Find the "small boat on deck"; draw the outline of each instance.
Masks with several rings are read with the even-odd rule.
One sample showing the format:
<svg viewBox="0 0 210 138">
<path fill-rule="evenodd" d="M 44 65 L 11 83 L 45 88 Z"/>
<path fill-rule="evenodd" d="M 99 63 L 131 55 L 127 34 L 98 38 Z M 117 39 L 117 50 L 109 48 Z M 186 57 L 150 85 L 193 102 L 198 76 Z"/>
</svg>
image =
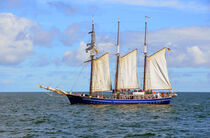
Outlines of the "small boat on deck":
<svg viewBox="0 0 210 138">
<path fill-rule="evenodd" d="M 56 88 L 54 89 L 49 86 L 47 87 L 40 85 L 41 88 L 55 92 L 59 94 L 67 96 L 71 104 L 170 104 L 172 94 L 170 91 L 172 88 L 169 80 L 167 68 L 166 56 L 166 52 L 171 50 L 168 48 L 163 48 L 155 53 L 149 56 L 147 54 L 147 45 L 146 41 L 147 27 L 147 17 L 146 15 L 145 26 L 144 53 L 144 69 L 143 90 L 139 89 L 137 70 L 137 58 L 138 50 L 136 49 L 121 57 L 120 54 L 119 36 L 119 32 L 120 20 L 118 22 L 117 49 L 116 58 L 117 56 L 116 67 L 115 80 L 114 84 L 115 88 L 113 90 L 112 85 L 110 72 L 109 65 L 109 53 L 106 53 L 96 59 L 96 54 L 99 53 L 96 47 L 95 41 L 95 37 L 94 22 L 92 22 L 92 31 L 88 33 L 91 34 L 91 43 L 87 44 L 88 48 L 85 51 L 90 53 L 90 59 L 88 62 L 92 63 L 91 64 L 90 81 L 90 87 L 89 94 L 79 93 L 66 92 L 62 90 Z M 99 95 L 103 92 L 109 92 L 111 95 Z"/>
</svg>

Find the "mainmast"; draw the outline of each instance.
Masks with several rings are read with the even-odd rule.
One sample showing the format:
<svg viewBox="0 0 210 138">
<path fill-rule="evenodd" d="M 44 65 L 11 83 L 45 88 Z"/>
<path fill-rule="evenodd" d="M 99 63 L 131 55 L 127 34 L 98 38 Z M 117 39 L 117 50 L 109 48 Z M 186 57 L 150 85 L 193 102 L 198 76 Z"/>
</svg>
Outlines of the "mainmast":
<svg viewBox="0 0 210 138">
<path fill-rule="evenodd" d="M 119 50 L 120 52 L 119 47 L 119 31 L 120 27 L 119 29 L 120 23 L 120 19 L 118 19 L 118 27 L 117 40 L 117 63 L 116 70 L 115 83 L 115 90 L 114 91 L 115 93 L 118 92 L 118 86 L 117 88 L 118 84 L 118 80 L 119 68 L 119 64 L 120 54 Z"/>
<path fill-rule="evenodd" d="M 146 41 L 147 31 L 147 19 L 151 17 L 148 16 L 145 16 L 145 33 L 144 46 L 144 56 L 145 54 L 144 59 L 144 74 L 143 87 L 144 92 L 146 89 L 146 78 L 147 80 L 146 75 L 147 61 L 147 45 Z"/>
<path fill-rule="evenodd" d="M 90 56 L 91 60 L 90 58 L 91 63 L 91 67 L 90 82 L 90 88 L 89 95 L 92 95 L 92 80 L 93 76 L 92 78 L 93 72 L 93 62 L 94 58 L 95 54 L 94 56 L 95 41 L 95 37 L 94 24 L 94 20 L 92 20 L 92 31 L 87 34 L 91 34 L 91 43 L 88 43 L 87 46 L 91 45 L 90 46 L 90 47 L 85 50 L 89 51 L 90 49 Z"/>
</svg>

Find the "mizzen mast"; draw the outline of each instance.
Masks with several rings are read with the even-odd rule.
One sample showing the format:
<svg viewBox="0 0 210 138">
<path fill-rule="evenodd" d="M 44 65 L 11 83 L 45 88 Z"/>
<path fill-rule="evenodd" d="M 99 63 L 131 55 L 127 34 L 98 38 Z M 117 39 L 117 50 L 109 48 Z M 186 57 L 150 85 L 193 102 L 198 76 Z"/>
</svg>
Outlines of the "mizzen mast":
<svg viewBox="0 0 210 138">
<path fill-rule="evenodd" d="M 118 92 L 119 91 L 117 85 L 118 87 L 118 81 L 119 67 L 120 53 L 119 39 L 119 31 L 120 27 L 119 29 L 120 23 L 120 19 L 118 19 L 118 27 L 117 40 L 117 63 L 116 70 L 115 83 L 115 88 L 114 92 Z"/>
<path fill-rule="evenodd" d="M 151 17 L 148 16 L 145 16 L 145 33 L 144 46 L 144 74 L 143 87 L 144 92 L 146 89 L 146 78 L 147 80 L 146 76 L 146 72 L 147 68 L 146 70 L 147 66 L 147 45 L 146 41 L 147 31 L 147 19 Z"/>
</svg>

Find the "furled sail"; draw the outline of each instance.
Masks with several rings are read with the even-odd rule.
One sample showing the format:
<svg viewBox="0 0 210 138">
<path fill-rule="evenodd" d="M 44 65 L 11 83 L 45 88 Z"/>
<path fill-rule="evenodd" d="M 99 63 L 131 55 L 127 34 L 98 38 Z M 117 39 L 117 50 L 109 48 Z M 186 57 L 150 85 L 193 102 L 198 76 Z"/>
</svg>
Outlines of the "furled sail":
<svg viewBox="0 0 210 138">
<path fill-rule="evenodd" d="M 97 59 L 96 58 L 93 62 L 92 82 L 92 92 L 94 92 L 107 91 L 112 90 L 112 86 L 110 74 L 109 63 L 109 54 L 107 53 L 105 54 Z"/>
<path fill-rule="evenodd" d="M 152 55 L 147 58 L 147 62 L 146 79 L 146 90 L 162 90 L 171 89 L 171 85 L 168 76 L 167 66 L 165 52 L 166 54 L 166 48 L 164 48 Z"/>
<path fill-rule="evenodd" d="M 139 88 L 137 74 L 137 50 L 138 49 L 134 50 L 126 55 L 120 58 L 118 76 L 118 82 L 117 89 L 126 89 L 135 88 Z"/>
</svg>

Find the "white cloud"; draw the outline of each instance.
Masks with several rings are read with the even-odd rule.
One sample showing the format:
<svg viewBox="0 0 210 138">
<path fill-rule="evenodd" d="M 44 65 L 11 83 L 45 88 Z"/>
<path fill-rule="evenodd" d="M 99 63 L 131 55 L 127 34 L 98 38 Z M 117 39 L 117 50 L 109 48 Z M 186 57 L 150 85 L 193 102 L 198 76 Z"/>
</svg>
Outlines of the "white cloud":
<svg viewBox="0 0 210 138">
<path fill-rule="evenodd" d="M 205 56 L 205 53 L 202 51 L 201 50 L 198 46 L 192 46 L 194 47 L 187 48 L 187 50 L 192 57 L 195 64 L 199 65 L 204 64 L 208 62 L 208 58 L 206 54 Z"/>
<path fill-rule="evenodd" d="M 68 27 L 64 32 L 59 32 L 59 30 L 55 28 L 48 30 L 43 29 L 39 24 L 29 19 L 16 16 L 11 13 L 1 13 L 0 16 L 1 20 L 0 21 L 0 64 L 5 65 L 16 65 L 22 62 L 34 52 L 33 50 L 34 46 L 41 46 L 50 47 L 51 43 L 57 38 L 59 37 L 64 45 L 70 46 L 85 34 L 82 31 L 82 29 L 79 24 L 73 24 Z M 84 52 L 85 52 L 86 44 L 83 43 L 85 42 L 81 42 L 80 45 L 80 49 L 75 52 L 79 53 L 77 55 L 77 60 L 79 60 L 84 57 L 83 51 Z M 69 59 L 64 58 L 65 61 L 69 61 Z M 69 54 L 64 56 L 68 58 Z M 39 65 L 39 61 L 35 64 Z"/>
<path fill-rule="evenodd" d="M 13 15 L 14 14 L 6 13 L 1 13 L 0 16 L 1 20 L 0 21 L 0 64 L 18 64 L 31 54 L 33 50 L 33 44 L 29 37 L 25 37 L 24 39 L 20 39 L 16 37 L 22 32 L 27 32 L 30 28 L 33 23 L 33 22 L 24 18 L 20 18 Z M 30 34 L 26 33 L 24 34 L 27 36 Z"/>
<path fill-rule="evenodd" d="M 33 53 L 33 49 L 34 45 L 45 46 L 49 46 L 50 43 L 54 40 L 56 35 L 57 35 L 58 31 L 57 29 L 51 29 L 50 31 L 42 29 L 40 25 L 37 24 L 37 23 L 30 20 L 29 19 L 16 16 L 11 13 L 0 13 L 0 60 L 0 64 L 7 65 L 13 65 L 18 64 L 22 62 Z"/>
<path fill-rule="evenodd" d="M 78 49 L 77 49 L 73 51 L 66 51 L 64 54 L 63 61 L 68 64 L 70 65 L 74 64 L 79 65 L 85 61 L 87 61 L 89 58 L 89 54 L 85 52 L 86 47 L 87 48 L 86 44 L 82 41 L 81 41 L 79 46 Z"/>
<path fill-rule="evenodd" d="M 75 64 L 80 65 L 84 62 L 89 60 L 90 54 L 85 52 L 87 51 L 85 50 L 87 47 L 86 43 L 83 41 L 81 41 L 79 46 L 78 49 L 71 51 L 66 51 L 64 54 L 63 61 L 70 65 L 74 64 L 75 66 Z M 97 57 L 104 54 L 104 53 L 109 52 L 110 54 L 114 54 L 114 50 L 113 52 L 114 47 L 113 47 L 114 45 L 111 40 L 109 40 L 108 36 L 105 36 L 101 37 L 97 37 L 99 42 L 97 43 L 96 44 L 97 49 L 99 50 L 99 54 L 95 56 Z"/>
</svg>

